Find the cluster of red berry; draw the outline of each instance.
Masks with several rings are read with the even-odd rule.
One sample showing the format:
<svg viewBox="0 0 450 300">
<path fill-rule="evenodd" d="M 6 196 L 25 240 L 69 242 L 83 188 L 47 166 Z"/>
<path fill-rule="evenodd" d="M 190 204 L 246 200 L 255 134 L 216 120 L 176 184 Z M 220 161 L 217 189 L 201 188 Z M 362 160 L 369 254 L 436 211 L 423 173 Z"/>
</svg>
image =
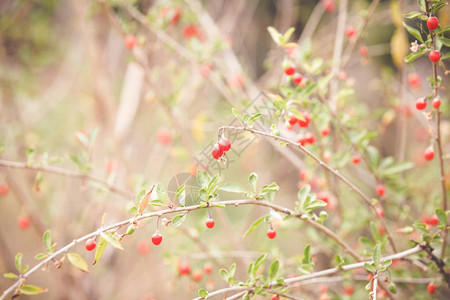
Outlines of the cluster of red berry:
<svg viewBox="0 0 450 300">
<path fill-rule="evenodd" d="M 228 138 L 223 137 L 213 146 L 212 150 L 212 154 L 213 158 L 217 160 L 218 159 L 222 157 L 226 152 L 230 150 L 231 146 L 231 143 Z"/>
<path fill-rule="evenodd" d="M 186 276 L 191 274 L 191 267 L 189 263 L 184 261 L 178 265 L 178 274 L 181 276 Z M 203 279 L 203 274 L 201 270 L 197 269 L 192 272 L 192 278 L 195 282 L 199 282 Z M 212 266 L 210 264 L 206 263 L 203 267 L 203 272 L 208 275 L 212 274 L 213 270 Z"/>
<path fill-rule="evenodd" d="M 298 85 L 302 87 L 304 87 L 306 84 L 306 79 L 304 79 L 303 75 L 297 72 L 296 73 L 296 68 L 294 64 L 289 61 L 284 61 L 283 64 L 283 68 L 284 72 L 286 75 L 291 77 L 293 82 Z"/>
</svg>

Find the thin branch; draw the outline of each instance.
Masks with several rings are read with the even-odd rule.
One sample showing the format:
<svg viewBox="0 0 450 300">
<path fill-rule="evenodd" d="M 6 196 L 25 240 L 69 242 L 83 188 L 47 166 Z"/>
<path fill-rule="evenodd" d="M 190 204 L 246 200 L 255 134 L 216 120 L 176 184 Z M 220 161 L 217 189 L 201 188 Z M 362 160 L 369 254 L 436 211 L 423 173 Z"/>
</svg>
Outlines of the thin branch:
<svg viewBox="0 0 450 300">
<path fill-rule="evenodd" d="M 341 268 L 332 268 L 320 271 L 310 274 L 287 279 L 284 282 L 286 286 L 290 286 L 294 283 L 300 282 L 316 278 L 334 274 L 342 271 L 346 271 L 350 270 L 363 268 L 365 263 L 374 263 L 370 260 L 368 261 L 360 262 L 352 264 L 342 266 Z M 388 260 L 399 259 L 423 251 L 420 245 L 411 249 L 381 258 L 381 262 Z M 230 292 L 244 291 L 253 290 L 258 286 L 252 287 L 231 287 L 222 289 L 208 294 L 208 298 Z M 271 287 L 279 286 L 278 282 L 275 281 L 271 283 L 268 285 Z M 200 300 L 203 298 L 199 297 L 193 300 Z"/>
<path fill-rule="evenodd" d="M 72 241 L 72 242 L 50 255 L 21 276 L 15 283 L 5 290 L 0 298 L 2 300 L 19 286 L 32 274 L 38 270 L 57 256 L 65 253 L 71 248 L 83 241 L 96 236 L 103 232 L 111 231 L 140 220 L 155 217 L 159 218 L 165 215 L 176 213 L 188 213 L 188 212 L 205 208 L 198 205 L 192 205 L 194 206 L 180 207 L 158 211 L 140 215 L 134 217 L 111 225 L 102 227 L 95 231 Z M 284 214 L 291 215 L 311 225 L 336 241 L 347 252 L 357 260 L 361 262 L 361 260 L 351 247 L 329 229 L 322 225 L 314 221 L 301 218 L 301 215 L 292 210 L 270 202 L 257 200 L 231 200 L 229 201 L 221 201 L 220 203 L 226 206 L 253 205 L 267 207 Z"/>
<path fill-rule="evenodd" d="M 319 165 L 345 183 L 349 188 L 360 196 L 374 212 L 378 217 L 379 220 L 386 231 L 391 246 L 395 253 L 397 251 L 394 242 L 385 222 L 380 216 L 370 198 L 361 190 L 345 177 L 337 170 L 333 168 L 324 162 L 314 154 L 306 148 L 300 144 L 292 140 L 261 131 L 260 131 L 245 127 L 225 126 L 219 128 L 219 134 L 224 129 L 230 129 L 246 131 L 256 134 L 272 138 L 277 140 L 282 141 L 299 149 L 318 163 Z"/>
<path fill-rule="evenodd" d="M 29 170 L 34 171 L 41 171 L 47 173 L 51 173 L 61 175 L 65 177 L 75 178 L 100 183 L 105 187 L 112 192 L 116 193 L 126 198 L 134 197 L 134 194 L 128 191 L 120 189 L 95 176 L 76 172 L 68 170 L 61 168 L 49 166 L 38 166 L 28 165 L 23 162 L 18 162 L 0 159 L 0 167 L 12 168 Z"/>
</svg>

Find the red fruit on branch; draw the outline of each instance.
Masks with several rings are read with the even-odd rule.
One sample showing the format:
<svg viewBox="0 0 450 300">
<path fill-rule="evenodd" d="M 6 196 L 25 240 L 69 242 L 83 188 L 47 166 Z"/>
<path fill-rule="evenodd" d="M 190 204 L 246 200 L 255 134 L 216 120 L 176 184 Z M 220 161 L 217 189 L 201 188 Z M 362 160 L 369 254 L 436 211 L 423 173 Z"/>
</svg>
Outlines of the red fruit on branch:
<svg viewBox="0 0 450 300">
<path fill-rule="evenodd" d="M 438 98 L 434 98 L 432 102 L 432 106 L 435 108 L 439 108 L 441 104 L 441 100 Z"/>
<path fill-rule="evenodd" d="M 272 295 L 271 300 L 278 300 L 281 299 L 277 296 L 279 295 Z"/>
<path fill-rule="evenodd" d="M 206 275 L 207 274 L 211 274 L 213 270 L 212 266 L 209 264 L 205 264 L 203 267 L 203 269 Z"/>
<path fill-rule="evenodd" d="M 346 30 L 346 36 L 349 38 L 351 38 L 355 36 L 356 34 L 356 30 L 352 27 L 348 27 Z"/>
<path fill-rule="evenodd" d="M 295 73 L 292 78 L 295 84 L 296 82 L 297 86 L 298 84 L 299 86 L 302 81 L 303 77 L 300 73 Z"/>
<path fill-rule="evenodd" d="M 430 161 L 434 158 L 435 153 L 432 147 L 429 147 L 424 150 L 424 156 L 425 160 Z"/>
<path fill-rule="evenodd" d="M 344 288 L 344 292 L 345 294 L 350 296 L 353 295 L 354 291 L 354 287 L 352 286 L 345 286 Z"/>
<path fill-rule="evenodd" d="M 420 99 L 416 100 L 416 109 L 420 110 L 424 110 L 426 108 L 427 104 L 427 101 L 426 103 L 425 98 L 418 98 Z"/>
<path fill-rule="evenodd" d="M 285 74 L 289 76 L 293 75 L 294 74 L 296 69 L 294 65 L 289 62 L 284 62 L 283 65 L 283 69 Z"/>
<path fill-rule="evenodd" d="M 295 125 L 298 121 L 298 120 L 295 116 L 295 115 L 290 113 L 288 116 L 289 118 L 288 123 L 291 125 Z"/>
<path fill-rule="evenodd" d="M 302 113 L 304 120 L 302 120 L 298 119 L 298 122 L 299 126 L 304 128 L 308 127 L 310 121 L 310 117 L 309 113 L 305 112 Z"/>
<path fill-rule="evenodd" d="M 325 11 L 329 13 L 334 11 L 335 9 L 335 2 L 332 0 L 324 0 L 323 2 L 322 0 L 322 5 Z"/>
<path fill-rule="evenodd" d="M 29 217 L 27 216 L 22 216 L 18 218 L 17 222 L 18 226 L 21 230 L 25 230 L 29 228 L 31 224 L 31 221 Z"/>
<path fill-rule="evenodd" d="M 441 56 L 440 52 L 435 50 L 434 50 L 430 52 L 429 57 L 430 61 L 434 62 L 438 62 L 440 60 Z"/>
<path fill-rule="evenodd" d="M 85 245 L 85 247 L 87 251 L 91 251 L 95 249 L 96 247 L 96 243 L 95 239 L 91 238 L 93 239 L 90 239 L 86 240 Z"/>
<path fill-rule="evenodd" d="M 7 184 L 0 184 L 0 195 L 4 196 L 8 194 L 9 190 L 9 188 Z"/>
<path fill-rule="evenodd" d="M 160 245 L 162 241 L 162 235 L 157 232 L 155 232 L 152 236 L 152 243 L 155 245 Z"/>
<path fill-rule="evenodd" d="M 139 242 L 137 246 L 137 250 L 139 254 L 144 255 L 148 254 L 150 251 L 150 245 L 148 241 L 147 240 L 143 240 Z"/>
<path fill-rule="evenodd" d="M 274 239 L 276 236 L 276 230 L 272 228 L 271 228 L 267 230 L 267 235 L 269 239 Z"/>
<path fill-rule="evenodd" d="M 191 271 L 191 268 L 189 263 L 187 262 L 181 262 L 178 266 L 178 271 L 180 275 L 189 275 Z"/>
<path fill-rule="evenodd" d="M 201 270 L 195 270 L 194 272 L 193 270 L 192 279 L 196 282 L 200 282 L 202 279 L 203 278 L 203 274 L 202 274 Z"/>
<path fill-rule="evenodd" d="M 427 26 L 429 30 L 433 30 L 437 29 L 439 24 L 439 20 L 434 16 L 432 16 L 427 19 Z"/>
<path fill-rule="evenodd" d="M 376 192 L 380 197 L 384 195 L 386 192 L 386 188 L 383 186 L 385 185 L 379 184 L 376 187 Z"/>
<path fill-rule="evenodd" d="M 231 147 L 231 143 L 228 138 L 226 138 L 222 137 L 219 141 L 218 143 L 219 149 L 223 152 L 227 152 Z"/>
<path fill-rule="evenodd" d="M 435 284 L 432 282 L 430 282 L 427 287 L 427 291 L 429 294 L 433 294 L 435 293 L 437 288 L 436 284 Z"/>
<path fill-rule="evenodd" d="M 437 226 L 439 222 L 439 220 L 437 216 L 435 215 L 431 216 L 428 220 L 428 224 L 432 226 Z"/>
<path fill-rule="evenodd" d="M 208 218 L 205 223 L 207 228 L 209 228 L 210 229 L 214 227 L 215 223 L 214 219 L 210 218 Z"/>
<path fill-rule="evenodd" d="M 321 131 L 321 135 L 324 137 L 328 136 L 330 132 L 330 130 L 327 126 L 325 129 L 324 127 Z"/>
<path fill-rule="evenodd" d="M 359 52 L 361 56 L 367 56 L 368 54 L 368 48 L 366 46 L 362 46 L 361 48 L 360 46 Z"/>
<path fill-rule="evenodd" d="M 213 158 L 217 160 L 218 159 L 223 155 L 223 151 L 221 150 L 219 145 L 217 144 L 215 144 L 212 149 L 212 154 Z"/>
<path fill-rule="evenodd" d="M 124 43 L 127 48 L 131 50 L 133 50 L 137 44 L 138 43 L 136 37 L 133 35 L 127 35 L 125 38 Z"/>
<path fill-rule="evenodd" d="M 359 164 L 360 162 L 360 157 L 356 155 L 354 157 L 353 155 L 352 162 L 354 164 Z"/>
<path fill-rule="evenodd" d="M 407 80 L 408 83 L 411 87 L 416 88 L 420 87 L 421 83 L 421 79 L 419 75 L 416 73 L 412 73 L 408 75 Z"/>
</svg>

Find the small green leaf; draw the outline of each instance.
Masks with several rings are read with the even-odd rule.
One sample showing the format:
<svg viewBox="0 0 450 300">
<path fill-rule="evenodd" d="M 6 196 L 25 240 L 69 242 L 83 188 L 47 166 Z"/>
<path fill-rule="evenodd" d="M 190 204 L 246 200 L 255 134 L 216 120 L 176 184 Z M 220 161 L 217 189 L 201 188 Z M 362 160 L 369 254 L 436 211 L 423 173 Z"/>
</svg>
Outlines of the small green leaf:
<svg viewBox="0 0 450 300">
<path fill-rule="evenodd" d="M 237 193 L 249 193 L 249 191 L 240 185 L 236 183 L 226 183 L 219 186 L 219 190 L 228 192 Z"/>
<path fill-rule="evenodd" d="M 374 273 L 375 273 L 377 269 L 374 264 L 370 264 L 366 262 L 364 264 L 364 268 L 368 271 Z"/>
<path fill-rule="evenodd" d="M 176 191 L 176 193 L 174 199 L 175 200 L 179 197 L 185 192 L 185 186 L 184 184 L 180 186 L 179 186 Z"/>
<path fill-rule="evenodd" d="M 43 292 L 46 292 L 47 290 L 47 289 L 39 287 L 32 285 L 24 285 L 20 287 L 20 292 L 25 295 L 37 295 Z"/>
<path fill-rule="evenodd" d="M 171 222 L 173 227 L 177 227 L 181 225 L 184 221 L 186 218 L 186 214 L 181 214 L 183 215 L 178 215 L 173 218 Z"/>
<path fill-rule="evenodd" d="M 408 25 L 404 22 L 403 21 L 403 25 L 408 32 L 418 40 L 423 43 L 424 43 L 423 39 L 422 38 L 421 33 L 416 29 Z"/>
<path fill-rule="evenodd" d="M 102 217 L 101 224 L 103 226 L 105 221 L 106 215 L 106 213 L 104 213 Z"/>
<path fill-rule="evenodd" d="M 380 267 L 384 268 L 388 268 L 392 263 L 392 260 L 390 259 L 382 262 L 382 266 Z"/>
<path fill-rule="evenodd" d="M 132 215 L 136 215 L 138 212 L 138 210 L 136 206 L 132 206 L 129 210 L 129 213 Z"/>
<path fill-rule="evenodd" d="M 417 52 L 413 52 L 408 55 L 404 58 L 405 63 L 410 63 L 417 59 L 426 53 L 424 52 L 426 51 L 421 51 Z"/>
<path fill-rule="evenodd" d="M 247 123 L 251 124 L 252 123 L 256 121 L 261 118 L 262 114 L 260 113 L 255 113 L 257 114 L 252 115 L 249 119 Z"/>
<path fill-rule="evenodd" d="M 282 36 L 274 27 L 270 26 L 266 28 L 267 29 L 271 37 L 276 44 L 279 45 L 281 44 L 281 38 Z"/>
<path fill-rule="evenodd" d="M 106 242 L 116 249 L 120 250 L 124 250 L 122 246 L 119 241 L 115 238 L 113 234 L 109 232 L 101 232 L 100 235 Z"/>
<path fill-rule="evenodd" d="M 235 107 L 231 108 L 233 114 L 238 120 L 242 122 L 242 118 L 240 112 L 236 109 L 234 108 Z"/>
<path fill-rule="evenodd" d="M 414 11 L 403 15 L 403 17 L 409 19 L 413 19 L 419 17 L 423 15 L 423 13 Z"/>
<path fill-rule="evenodd" d="M 96 248 L 94 260 L 95 261 L 91 264 L 95 265 L 98 262 L 102 255 L 108 243 L 102 238 L 101 237 Z"/>
<path fill-rule="evenodd" d="M 249 183 L 252 188 L 254 193 L 256 193 L 256 189 L 258 180 L 258 175 L 255 173 L 251 173 L 249 177 Z"/>
<path fill-rule="evenodd" d="M 447 216 L 444 210 L 440 208 L 437 208 L 435 211 L 436 214 L 438 218 L 439 222 L 439 226 L 446 226 L 447 222 Z"/>
<path fill-rule="evenodd" d="M 373 221 L 371 221 L 370 224 L 370 228 L 372 235 L 373 238 L 375 242 L 377 242 L 381 239 L 380 238 L 379 232 L 375 225 Z"/>
<path fill-rule="evenodd" d="M 136 228 L 137 227 L 133 224 L 130 224 L 127 229 L 126 234 L 129 235 L 133 234 L 135 232 Z"/>
<path fill-rule="evenodd" d="M 409 234 L 413 232 L 414 230 L 414 228 L 410 226 L 406 226 L 406 227 L 401 228 L 396 231 L 406 234 Z"/>
<path fill-rule="evenodd" d="M 425 0 L 418 0 L 419 8 L 420 6 L 421 11 L 425 13 L 426 11 L 426 4 Z"/>
<path fill-rule="evenodd" d="M 207 186 L 210 181 L 209 174 L 201 170 L 197 170 L 197 182 L 203 187 Z"/>
<path fill-rule="evenodd" d="M 18 277 L 16 274 L 10 272 L 8 273 L 3 274 L 4 277 L 8 279 L 14 279 Z"/>
<path fill-rule="evenodd" d="M 392 282 L 391 281 L 388 285 L 388 288 L 391 293 L 395 294 L 397 293 L 397 289 L 395 284 Z"/>
<path fill-rule="evenodd" d="M 255 260 L 253 268 L 253 276 L 256 276 L 256 273 L 261 265 L 263 264 L 267 257 L 267 254 L 264 254 L 262 255 Z"/>
<path fill-rule="evenodd" d="M 280 261 L 276 260 L 270 265 L 269 272 L 269 280 L 272 281 L 274 280 L 277 274 L 279 267 L 279 262 Z"/>
<path fill-rule="evenodd" d="M 198 290 L 198 295 L 204 299 L 207 299 L 208 293 L 205 289 L 202 288 Z"/>
<path fill-rule="evenodd" d="M 81 270 L 81 271 L 89 273 L 89 270 L 86 262 L 85 261 L 79 254 L 75 253 L 68 253 L 67 256 L 71 264 L 75 267 Z"/>
<path fill-rule="evenodd" d="M 289 40 L 294 32 L 295 32 L 295 28 L 293 27 L 291 27 L 284 33 L 283 38 L 283 43 L 281 44 L 284 44 L 289 41 Z"/>
<path fill-rule="evenodd" d="M 51 233 L 50 230 L 46 230 L 43 235 L 43 239 L 42 237 L 45 247 L 46 245 L 47 249 L 51 249 L 52 243 Z"/>
<path fill-rule="evenodd" d="M 381 257 L 381 253 L 380 244 L 377 244 L 374 249 L 373 255 L 373 259 L 375 266 L 379 266 Z"/>
<path fill-rule="evenodd" d="M 21 273 L 22 271 L 22 264 L 23 254 L 19 252 L 19 253 L 16 254 L 15 259 L 15 265 L 17 270 Z"/>
<path fill-rule="evenodd" d="M 229 274 L 228 276 L 228 271 L 225 269 L 223 268 L 219 270 L 219 274 L 224 281 L 228 282 Z"/>
<path fill-rule="evenodd" d="M 250 227 L 245 233 L 243 237 L 246 237 L 247 236 L 252 232 L 264 221 L 265 217 L 264 215 L 263 217 L 261 217 L 254 221 Z"/>
<path fill-rule="evenodd" d="M 146 194 L 146 190 L 144 187 L 143 190 L 142 188 L 136 197 L 136 203 L 138 204 L 144 196 Z"/>
<path fill-rule="evenodd" d="M 44 259 L 48 257 L 48 255 L 44 253 L 38 253 L 35 257 L 35 259 L 40 260 Z"/>
<path fill-rule="evenodd" d="M 158 184 L 157 187 L 157 193 L 158 199 L 162 201 L 164 203 L 168 203 L 168 197 L 165 189 L 163 185 L 162 184 Z"/>
<path fill-rule="evenodd" d="M 268 185 L 264 185 L 262 188 L 260 193 L 263 195 L 268 193 L 271 192 L 275 192 L 279 190 L 279 186 L 274 182 L 272 182 L 272 183 Z"/>
</svg>

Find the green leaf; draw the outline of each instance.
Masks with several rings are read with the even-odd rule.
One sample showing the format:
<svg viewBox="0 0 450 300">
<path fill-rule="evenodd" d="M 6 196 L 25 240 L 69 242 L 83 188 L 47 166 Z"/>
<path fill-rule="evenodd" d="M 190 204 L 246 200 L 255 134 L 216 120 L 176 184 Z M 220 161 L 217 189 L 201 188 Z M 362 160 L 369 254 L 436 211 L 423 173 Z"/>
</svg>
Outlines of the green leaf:
<svg viewBox="0 0 450 300">
<path fill-rule="evenodd" d="M 19 253 L 16 254 L 15 259 L 15 265 L 17 270 L 21 273 L 22 271 L 22 264 L 23 254 L 19 252 Z"/>
<path fill-rule="evenodd" d="M 425 0 L 418 0 L 418 4 L 422 12 L 426 12 L 426 4 Z"/>
<path fill-rule="evenodd" d="M 251 173 L 249 177 L 249 183 L 252 188 L 254 193 L 256 193 L 257 184 L 258 180 L 258 175 L 255 173 Z"/>
<path fill-rule="evenodd" d="M 124 250 L 122 246 L 119 241 L 115 238 L 113 234 L 109 232 L 101 232 L 100 235 L 106 242 L 116 249 L 120 250 Z"/>
<path fill-rule="evenodd" d="M 421 33 L 416 29 L 408 25 L 404 22 L 403 23 L 402 21 L 403 25 L 408 32 L 418 40 L 423 43 L 424 43 L 423 39 L 422 38 Z"/>
<path fill-rule="evenodd" d="M 388 288 L 391 293 L 395 294 L 397 293 L 397 289 L 395 284 L 392 282 L 391 281 L 388 285 Z"/>
<path fill-rule="evenodd" d="M 279 262 L 280 261 L 276 260 L 270 265 L 269 272 L 269 280 L 272 281 L 274 280 L 277 274 L 279 267 Z"/>
<path fill-rule="evenodd" d="M 407 18 L 408 19 L 413 19 L 419 17 L 423 15 L 423 13 L 414 11 L 403 15 L 403 17 Z"/>
<path fill-rule="evenodd" d="M 364 269 L 365 269 L 370 272 L 375 273 L 377 269 L 374 264 L 370 264 L 366 262 L 364 264 Z"/>
<path fill-rule="evenodd" d="M 231 108 L 233 114 L 238 120 L 242 122 L 242 118 L 240 112 L 236 109 L 234 108 L 235 107 Z"/>
<path fill-rule="evenodd" d="M 229 274 L 228 276 L 228 271 L 225 269 L 223 268 L 219 270 L 219 274 L 224 281 L 228 282 Z"/>
<path fill-rule="evenodd" d="M 417 52 L 413 52 L 406 56 L 404 60 L 406 63 L 410 63 L 417 59 L 418 58 L 425 54 L 425 51 L 421 51 Z"/>
<path fill-rule="evenodd" d="M 446 226 L 447 222 L 447 216 L 444 210 L 440 208 L 437 208 L 435 211 L 436 215 L 438 218 L 439 222 L 439 226 Z"/>
<path fill-rule="evenodd" d="M 79 254 L 75 253 L 68 253 L 67 256 L 71 264 L 75 267 L 81 270 L 81 271 L 89 273 L 89 270 L 86 262 L 85 261 Z"/>
<path fill-rule="evenodd" d="M 94 260 L 95 261 L 91 264 L 95 265 L 98 262 L 102 255 L 108 243 L 102 238 L 101 237 L 96 248 Z"/>
<path fill-rule="evenodd" d="M 410 226 L 406 226 L 406 227 L 401 228 L 396 231 L 406 234 L 411 234 L 414 230 L 414 228 Z"/>
<path fill-rule="evenodd" d="M 249 119 L 247 123 L 250 124 L 256 121 L 261 118 L 262 114 L 261 113 L 257 113 L 253 115 L 249 118 Z"/>
<path fill-rule="evenodd" d="M 51 233 L 50 230 L 46 230 L 43 235 L 43 239 L 42 237 L 45 247 L 46 245 L 47 249 L 51 249 L 52 243 Z"/>
<path fill-rule="evenodd" d="M 258 270 L 262 264 L 263 264 L 267 257 L 267 254 L 263 254 L 255 260 L 252 272 L 253 272 L 253 276 L 255 277 Z"/>
<path fill-rule="evenodd" d="M 447 47 L 450 47 L 450 39 L 448 38 L 441 37 L 437 37 L 437 41 L 435 42 L 438 42 L 438 40 L 444 45 Z"/>
<path fill-rule="evenodd" d="M 142 197 L 139 203 L 139 209 L 138 213 L 141 215 L 147 206 L 151 195 L 155 186 L 154 184 L 149 191 Z M 159 197 L 159 194 L 158 195 Z"/>
<path fill-rule="evenodd" d="M 47 291 L 47 289 L 39 287 L 32 285 L 24 285 L 20 287 L 20 292 L 25 295 L 37 295 L 39 294 Z"/>
<path fill-rule="evenodd" d="M 198 290 L 198 295 L 204 299 L 207 299 L 208 293 L 205 289 L 202 288 Z"/>
<path fill-rule="evenodd" d="M 274 27 L 270 26 L 266 28 L 267 29 L 271 37 L 276 44 L 279 45 L 281 44 L 281 38 L 282 36 Z"/>
<path fill-rule="evenodd" d="M 230 269 L 228 273 L 228 281 L 231 285 L 233 282 L 233 281 L 236 269 L 236 265 L 234 262 L 230 267 Z"/>
<path fill-rule="evenodd" d="M 378 230 L 375 225 L 373 221 L 371 221 L 370 224 L 370 228 L 374 241 L 378 242 L 380 239 L 379 231 Z"/>
<path fill-rule="evenodd" d="M 382 262 L 382 266 L 380 267 L 384 268 L 388 268 L 392 263 L 392 260 L 390 259 Z"/>
<path fill-rule="evenodd" d="M 146 193 L 146 189 L 144 187 L 143 190 L 142 188 L 136 197 L 136 203 L 139 204 L 139 203 Z"/>
<path fill-rule="evenodd" d="M 385 176 L 392 175 L 403 172 L 407 170 L 411 169 L 414 167 L 414 163 L 410 162 L 399 162 L 401 163 L 396 163 L 383 170 L 381 173 Z"/>
<path fill-rule="evenodd" d="M 162 184 L 158 184 L 157 187 L 157 193 L 158 199 L 162 201 L 162 203 L 168 203 L 168 197 L 165 189 L 163 185 Z"/>
<path fill-rule="evenodd" d="M 185 186 L 184 184 L 180 186 L 179 186 L 176 191 L 176 193 L 174 199 L 175 200 L 179 197 L 185 192 Z"/>
<path fill-rule="evenodd" d="M 427 229 L 426 228 L 425 224 L 421 223 L 423 222 L 417 221 L 415 223 L 414 221 L 413 227 L 422 235 L 428 235 L 429 233 Z"/>
<path fill-rule="evenodd" d="M 295 28 L 294 27 L 290 27 L 284 34 L 282 38 L 282 44 L 284 44 L 289 41 L 289 40 L 294 32 L 295 32 Z"/>
<path fill-rule="evenodd" d="M 18 277 L 16 274 L 10 272 L 8 273 L 3 274 L 4 277 L 8 279 L 14 279 Z"/>
<path fill-rule="evenodd" d="M 166 204 L 163 201 L 159 199 L 155 199 L 155 200 L 150 201 L 150 205 L 155 206 L 163 206 Z M 136 213 L 138 212 L 136 207 Z"/>
<path fill-rule="evenodd" d="M 249 193 L 249 191 L 240 185 L 236 183 L 226 183 L 219 186 L 219 190 L 228 192 L 237 193 Z"/>
<path fill-rule="evenodd" d="M 40 260 L 44 259 L 48 257 L 48 255 L 44 253 L 38 253 L 35 257 L 35 259 Z"/>
<path fill-rule="evenodd" d="M 254 221 L 250 227 L 245 233 L 243 237 L 246 237 L 247 236 L 252 232 L 264 221 L 265 217 L 264 215 L 263 217 L 261 217 Z"/>
<path fill-rule="evenodd" d="M 197 182 L 201 185 L 199 186 L 203 187 L 207 186 L 210 181 L 210 177 L 209 177 L 208 173 L 205 172 L 201 170 L 197 170 Z"/>
<path fill-rule="evenodd" d="M 305 247 L 304 251 L 304 255 L 302 261 L 302 268 L 307 270 L 310 272 L 313 270 L 314 264 L 312 260 L 311 253 L 311 249 L 310 251 L 311 246 L 309 244 Z"/>
<path fill-rule="evenodd" d="M 138 210 L 136 206 L 132 206 L 129 210 L 129 213 L 132 215 L 136 215 L 138 212 Z"/>
<path fill-rule="evenodd" d="M 181 214 L 183 215 L 178 215 L 173 218 L 171 222 L 173 227 L 177 227 L 181 225 L 184 221 L 186 218 L 186 214 Z"/>
<path fill-rule="evenodd" d="M 438 11 L 442 8 L 447 5 L 447 2 L 440 2 L 442 3 L 437 3 L 433 5 L 433 14 L 436 15 L 437 15 Z"/>
<path fill-rule="evenodd" d="M 377 244 L 374 249 L 373 255 L 373 259 L 375 266 L 379 267 L 381 257 L 381 253 L 380 244 Z"/>
<path fill-rule="evenodd" d="M 271 192 L 275 192 L 279 190 L 279 186 L 274 182 L 272 182 L 272 183 L 268 185 L 264 185 L 261 190 L 261 195 L 267 194 L 267 193 Z"/>
</svg>

